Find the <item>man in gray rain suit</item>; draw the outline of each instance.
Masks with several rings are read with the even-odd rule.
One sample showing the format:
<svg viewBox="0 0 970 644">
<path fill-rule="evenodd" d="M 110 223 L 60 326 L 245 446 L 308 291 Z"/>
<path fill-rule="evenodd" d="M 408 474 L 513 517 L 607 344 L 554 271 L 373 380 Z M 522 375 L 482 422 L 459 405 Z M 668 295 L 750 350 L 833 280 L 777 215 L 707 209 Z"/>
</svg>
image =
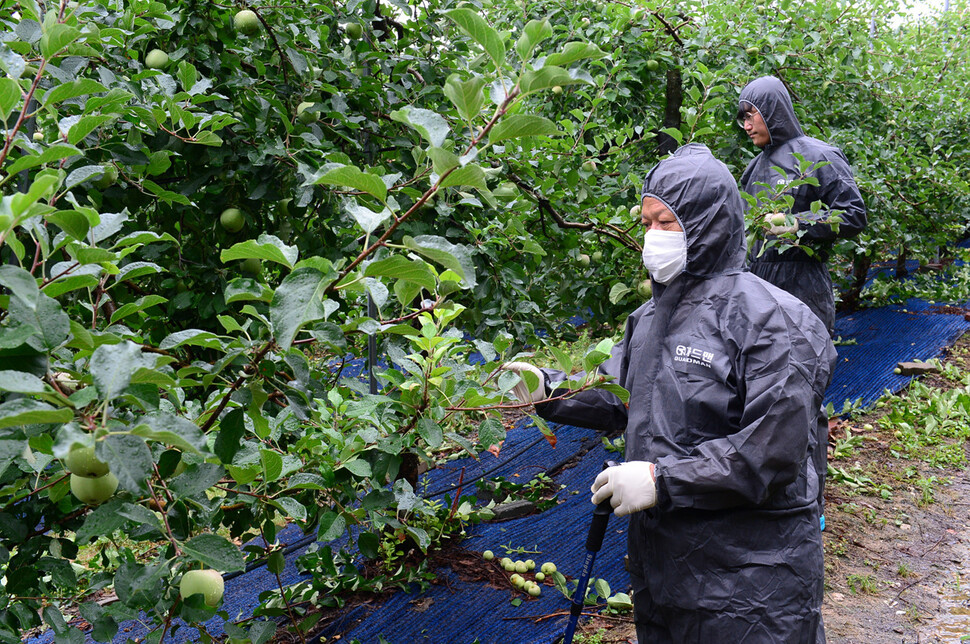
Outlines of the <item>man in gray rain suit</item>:
<svg viewBox="0 0 970 644">
<path fill-rule="evenodd" d="M 850 238 L 859 234 L 867 224 L 866 208 L 845 156 L 838 148 L 804 134 L 795 113 L 791 99 L 782 81 L 769 75 L 752 81 L 740 93 L 738 120 L 754 144 L 763 150 L 748 165 L 740 180 L 742 190 L 754 196 L 767 189 L 762 184 L 773 186 L 770 192 L 800 177 L 797 153 L 812 164 L 820 164 L 807 175 L 818 180 L 818 186 L 802 184 L 789 193 L 794 199 L 791 224 L 772 226 L 774 234 L 802 231 L 798 246 L 809 246 L 813 252 L 812 256 L 797 246 L 786 245 L 769 247 L 762 252 L 762 243 L 757 243 L 751 250 L 750 268 L 753 273 L 792 294 L 809 306 L 823 322 L 831 334 L 834 330 L 835 310 L 832 281 L 825 263 L 829 245 L 838 238 Z M 823 207 L 814 214 L 811 210 L 811 203 L 820 201 Z M 834 213 L 840 220 L 837 224 L 831 219 Z M 774 167 L 785 171 L 783 177 Z"/>
<path fill-rule="evenodd" d="M 539 377 L 534 392 L 518 383 L 516 394 L 549 420 L 604 430 L 625 429 L 626 463 L 602 471 L 593 484 L 593 504 L 609 497 L 617 515 L 631 515 L 628 545 L 638 641 L 645 643 L 812 643 L 824 641 L 820 612 L 823 590 L 823 554 L 817 500 L 819 481 L 811 464 L 816 445 L 815 421 L 836 357 L 829 333 L 813 313 L 797 299 L 744 270 L 745 240 L 742 200 L 733 176 L 703 145 L 685 145 L 650 171 L 643 186 L 641 218 L 645 225 L 644 260 L 654 280 L 654 297 L 629 315 L 624 336 L 600 370 L 630 392 L 628 408 L 612 393 L 592 388 L 567 399 L 541 402 L 566 375 L 518 361 L 503 368 Z"/>
<path fill-rule="evenodd" d="M 838 238 L 850 238 L 859 234 L 867 224 L 866 208 L 846 158 L 839 149 L 803 133 L 788 92 L 779 78 L 768 76 L 753 80 L 742 89 L 739 99 L 738 121 L 755 145 L 763 150 L 750 163 L 741 177 L 741 189 L 763 201 L 781 186 L 782 190 L 792 180 L 800 177 L 798 154 L 815 166 L 808 174 L 818 180 L 818 185 L 803 184 L 788 192 L 793 198 L 791 224 L 771 225 L 770 234 L 795 233 L 799 235 L 798 246 L 786 244 L 765 248 L 760 241 L 754 244 L 749 254 L 750 270 L 756 275 L 792 294 L 810 307 L 825 325 L 830 335 L 834 335 L 835 307 L 832 281 L 826 264 L 829 245 Z M 824 506 L 824 483 L 827 471 L 827 452 L 824 448 L 816 454 L 816 469 L 820 478 L 819 505 Z M 818 443 L 828 445 L 828 419 L 824 409 L 820 409 L 817 421 Z M 817 200 L 823 206 L 815 212 L 810 209 Z M 804 247 L 812 248 L 813 254 L 805 253 Z M 833 214 L 841 221 L 834 223 Z M 774 167 L 783 170 L 783 176 Z"/>
</svg>

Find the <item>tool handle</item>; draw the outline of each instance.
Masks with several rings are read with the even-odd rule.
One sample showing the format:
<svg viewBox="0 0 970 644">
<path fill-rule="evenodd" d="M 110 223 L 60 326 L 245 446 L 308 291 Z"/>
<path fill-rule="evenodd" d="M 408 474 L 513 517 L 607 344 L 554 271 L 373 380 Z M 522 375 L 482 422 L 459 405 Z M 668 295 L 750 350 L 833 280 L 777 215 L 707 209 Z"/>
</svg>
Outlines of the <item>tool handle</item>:
<svg viewBox="0 0 970 644">
<path fill-rule="evenodd" d="M 594 510 L 594 514 L 588 535 L 586 546 L 587 552 L 598 552 L 602 545 L 610 515 L 614 512 L 611 503 L 611 498 L 608 498 L 596 505 Z M 618 465 L 615 461 L 609 460 L 604 463 L 602 470 Z"/>
</svg>

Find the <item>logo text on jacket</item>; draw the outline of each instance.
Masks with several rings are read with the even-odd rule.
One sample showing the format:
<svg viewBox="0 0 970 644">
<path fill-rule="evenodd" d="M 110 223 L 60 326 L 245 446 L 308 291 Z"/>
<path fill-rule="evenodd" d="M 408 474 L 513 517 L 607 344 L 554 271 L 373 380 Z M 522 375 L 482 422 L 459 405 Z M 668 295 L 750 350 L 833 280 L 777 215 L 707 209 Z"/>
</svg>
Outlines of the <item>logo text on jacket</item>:
<svg viewBox="0 0 970 644">
<path fill-rule="evenodd" d="M 714 357 L 713 352 L 708 351 L 683 345 L 676 345 L 674 361 L 678 362 L 682 362 L 699 365 L 710 368 Z"/>
</svg>

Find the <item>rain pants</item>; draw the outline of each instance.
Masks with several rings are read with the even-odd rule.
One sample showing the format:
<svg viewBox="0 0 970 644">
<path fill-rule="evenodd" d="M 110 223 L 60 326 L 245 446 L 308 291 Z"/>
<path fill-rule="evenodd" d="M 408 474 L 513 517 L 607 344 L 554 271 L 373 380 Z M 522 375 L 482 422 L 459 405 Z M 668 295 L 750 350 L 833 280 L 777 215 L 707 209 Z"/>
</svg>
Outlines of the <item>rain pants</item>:
<svg viewBox="0 0 970 644">
<path fill-rule="evenodd" d="M 798 244 L 810 246 L 815 254 L 811 256 L 798 247 L 773 246 L 762 253 L 762 243 L 753 244 L 750 255 L 750 271 L 792 294 L 809 306 L 823 322 L 831 335 L 834 331 L 835 307 L 832 282 L 826 264 L 830 243 L 839 238 L 850 238 L 860 233 L 867 224 L 866 208 L 845 156 L 838 148 L 804 134 L 796 115 L 788 92 L 778 78 L 768 76 L 751 81 L 741 92 L 739 102 L 742 108 L 753 106 L 761 114 L 770 135 L 770 143 L 749 163 L 740 180 L 742 190 L 754 196 L 767 188 L 757 184 L 764 183 L 774 186 L 787 183 L 799 176 L 799 161 L 793 154 L 802 155 L 806 161 L 813 163 L 828 162 L 809 173 L 818 180 L 818 186 L 800 185 L 793 190 L 794 203 L 792 209 L 804 234 Z M 836 227 L 827 222 L 834 213 L 842 219 Z M 819 200 L 824 206 L 814 214 L 811 210 L 811 204 Z M 784 170 L 783 177 L 774 167 Z"/>
<path fill-rule="evenodd" d="M 638 640 L 645 643 L 811 643 L 824 641 L 820 612 L 823 589 L 823 557 L 817 498 L 819 481 L 812 461 L 818 449 L 815 420 L 837 356 L 828 333 L 816 316 L 797 299 L 744 270 L 745 242 L 742 201 L 733 176 L 703 145 L 689 144 L 656 166 L 647 176 L 643 195 L 659 198 L 676 216 L 687 236 L 686 270 L 665 286 L 655 282 L 653 298 L 629 315 L 623 339 L 600 369 L 631 393 L 628 406 L 610 392 L 592 389 L 565 399 L 535 405 L 545 419 L 607 431 L 625 430 L 626 459 L 655 462 L 658 505 L 631 516 L 628 546 Z M 544 369 L 549 387 L 565 380 L 563 373 Z"/>
</svg>

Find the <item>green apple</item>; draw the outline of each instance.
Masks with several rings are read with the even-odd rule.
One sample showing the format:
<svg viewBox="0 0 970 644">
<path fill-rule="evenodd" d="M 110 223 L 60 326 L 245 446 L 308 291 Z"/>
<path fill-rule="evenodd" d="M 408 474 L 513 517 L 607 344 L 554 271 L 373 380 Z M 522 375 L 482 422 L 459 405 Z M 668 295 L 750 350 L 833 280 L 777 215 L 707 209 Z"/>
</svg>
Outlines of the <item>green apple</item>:
<svg viewBox="0 0 970 644">
<path fill-rule="evenodd" d="M 94 181 L 94 186 L 100 190 L 104 190 L 112 185 L 117 181 L 119 174 L 117 167 L 113 164 L 108 164 L 104 166 L 104 171 L 101 177 Z"/>
<path fill-rule="evenodd" d="M 32 136 L 33 140 L 39 142 L 44 140 L 44 133 L 39 131 L 35 132 L 34 132 Z"/>
<path fill-rule="evenodd" d="M 516 588 L 522 588 L 525 584 L 525 579 L 518 574 L 514 574 L 510 576 L 510 580 Z"/>
<path fill-rule="evenodd" d="M 157 48 L 150 51 L 145 58 L 145 64 L 148 68 L 159 69 L 166 67 L 169 62 L 169 57 L 167 53 L 160 49 Z"/>
<path fill-rule="evenodd" d="M 583 170 L 588 172 L 592 172 L 596 170 L 597 166 L 595 159 L 590 159 L 585 161 L 582 166 Z"/>
<path fill-rule="evenodd" d="M 591 262 L 598 263 L 602 261 L 604 256 L 602 251 L 596 251 L 592 254 L 591 258 Z"/>
<path fill-rule="evenodd" d="M 641 205 L 635 205 L 630 208 L 630 214 L 635 217 L 639 218 L 641 215 L 642 209 Z"/>
<path fill-rule="evenodd" d="M 64 461 L 66 469 L 73 474 L 81 477 L 92 478 L 98 478 L 109 474 L 109 466 L 95 456 L 95 450 L 91 447 L 74 447 L 69 452 Z"/>
<path fill-rule="evenodd" d="M 237 208 L 232 207 L 224 210 L 220 215 L 220 223 L 225 230 L 231 233 L 237 233 L 245 226 L 245 218 L 242 212 Z"/>
<path fill-rule="evenodd" d="M 494 553 L 490 550 L 487 550 L 483 552 L 483 558 L 488 561 L 492 561 L 495 557 Z"/>
<path fill-rule="evenodd" d="M 261 271 L 261 261 L 257 258 L 248 258 L 241 263 L 241 270 L 245 273 L 254 276 L 258 276 Z"/>
<path fill-rule="evenodd" d="M 550 575 L 556 572 L 557 568 L 555 564 L 551 562 L 546 562 L 541 565 L 540 569 L 542 573 L 546 575 Z"/>
<path fill-rule="evenodd" d="M 180 583 L 180 595 L 184 599 L 196 594 L 203 594 L 205 604 L 210 607 L 215 607 L 221 602 L 224 592 L 224 581 L 222 575 L 214 570 L 207 569 L 203 570 L 190 570 L 183 574 Z"/>
<path fill-rule="evenodd" d="M 644 299 L 649 299 L 652 295 L 652 280 L 648 278 L 641 281 L 636 288 L 638 295 Z"/>
<path fill-rule="evenodd" d="M 590 255 L 583 253 L 578 256 L 577 262 L 581 268 L 585 268 L 589 267 L 591 260 Z"/>
<path fill-rule="evenodd" d="M 535 578 L 537 582 L 543 582 L 545 579 L 545 575 L 542 571 L 535 573 Z"/>
<path fill-rule="evenodd" d="M 771 224 L 775 226 L 783 226 L 786 222 L 786 218 L 784 214 L 779 213 L 772 216 L 771 220 Z"/>
<path fill-rule="evenodd" d="M 750 56 L 756 55 L 756 54 L 760 53 L 760 48 L 755 46 L 752 46 L 745 49 L 746 53 Z"/>
<path fill-rule="evenodd" d="M 559 85 L 553 86 L 552 91 L 555 94 L 561 94 L 563 93 L 563 89 L 561 85 Z"/>
<path fill-rule="evenodd" d="M 353 23 L 348 23 L 345 27 L 345 32 L 348 37 L 353 40 L 356 40 L 361 38 L 363 34 L 363 28 L 359 23 L 355 23 L 351 22 Z"/>
<path fill-rule="evenodd" d="M 533 597 L 537 597 L 541 595 L 541 588 L 537 585 L 532 585 L 527 590 L 528 594 Z"/>
<path fill-rule="evenodd" d="M 528 571 L 527 566 L 525 562 L 520 560 L 515 562 L 515 571 L 518 573 L 524 573 Z"/>
<path fill-rule="evenodd" d="M 70 482 L 70 489 L 74 496 L 83 503 L 93 506 L 100 504 L 112 496 L 118 488 L 118 478 L 110 472 L 103 476 L 91 478 L 71 473 Z"/>
<path fill-rule="evenodd" d="M 647 60 L 646 66 L 649 71 L 656 71 L 660 68 L 659 62 L 653 59 Z"/>
<path fill-rule="evenodd" d="M 236 13 L 233 18 L 234 28 L 239 32 L 247 36 L 255 34 L 259 28 L 259 19 L 255 12 L 247 8 Z"/>
<path fill-rule="evenodd" d="M 297 108 L 297 118 L 303 125 L 308 125 L 316 121 L 318 117 L 318 111 L 309 111 L 316 103 L 305 101 L 299 104 Z"/>
</svg>

